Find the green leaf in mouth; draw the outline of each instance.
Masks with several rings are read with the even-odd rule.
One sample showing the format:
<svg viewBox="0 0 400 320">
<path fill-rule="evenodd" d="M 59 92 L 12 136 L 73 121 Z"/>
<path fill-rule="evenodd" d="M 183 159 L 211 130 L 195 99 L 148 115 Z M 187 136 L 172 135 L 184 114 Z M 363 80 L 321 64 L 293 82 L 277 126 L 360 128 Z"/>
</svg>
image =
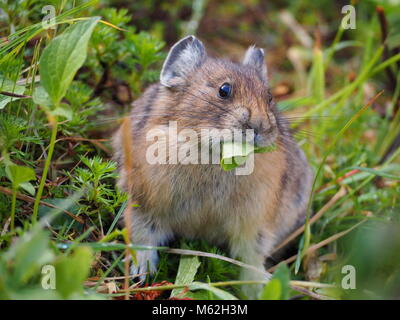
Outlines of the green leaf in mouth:
<svg viewBox="0 0 400 320">
<path fill-rule="evenodd" d="M 271 152 L 276 150 L 276 145 L 274 144 L 264 147 L 257 147 L 253 145 L 248 143 L 229 142 L 222 144 L 222 152 L 221 163 L 220 161 L 221 166 L 225 171 L 229 171 L 243 164 L 247 161 L 249 155 L 253 153 L 262 153 Z"/>
</svg>

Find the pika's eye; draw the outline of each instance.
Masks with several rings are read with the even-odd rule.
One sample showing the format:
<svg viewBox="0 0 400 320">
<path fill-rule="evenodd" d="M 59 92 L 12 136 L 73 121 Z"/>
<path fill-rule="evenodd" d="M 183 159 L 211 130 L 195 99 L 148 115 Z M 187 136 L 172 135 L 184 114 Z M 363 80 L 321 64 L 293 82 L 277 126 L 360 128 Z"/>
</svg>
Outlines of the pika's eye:
<svg viewBox="0 0 400 320">
<path fill-rule="evenodd" d="M 231 95 L 232 90 L 232 86 L 228 83 L 224 83 L 219 89 L 219 96 L 224 99 L 229 98 Z"/>
</svg>

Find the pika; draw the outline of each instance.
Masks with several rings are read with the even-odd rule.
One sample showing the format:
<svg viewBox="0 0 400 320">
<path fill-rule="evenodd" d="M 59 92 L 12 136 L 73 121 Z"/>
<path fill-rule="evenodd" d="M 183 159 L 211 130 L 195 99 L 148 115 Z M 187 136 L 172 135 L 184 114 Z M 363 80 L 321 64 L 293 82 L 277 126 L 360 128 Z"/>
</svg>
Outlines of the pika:
<svg viewBox="0 0 400 320">
<path fill-rule="evenodd" d="M 171 48 L 162 68 L 159 82 L 150 86 L 135 103 L 131 115 L 132 167 L 129 173 L 124 166 L 123 136 L 121 127 L 113 137 L 115 158 L 119 165 L 119 186 L 131 195 L 140 206 L 133 208 L 131 239 L 134 244 L 157 246 L 164 245 L 174 238 L 181 237 L 188 239 L 202 238 L 218 246 L 226 246 L 230 255 L 263 270 L 265 261 L 275 246 L 304 221 L 313 179 L 313 173 L 303 152 L 293 139 L 288 122 L 278 110 L 270 92 L 264 50 L 253 46 L 249 47 L 241 64 L 208 56 L 202 42 L 194 36 L 186 36 Z M 189 128 L 198 132 L 204 128 L 233 129 L 243 130 L 249 128 L 254 130 L 254 144 L 261 146 L 274 144 L 277 148 L 273 152 L 254 154 L 254 169 L 249 175 L 235 175 L 233 171 L 224 171 L 219 164 L 166 163 L 150 164 L 146 156 L 149 146 L 154 142 L 149 140 L 146 134 L 154 128 L 165 127 L 176 121 L 178 128 Z M 138 265 L 133 266 L 132 273 L 156 272 L 158 257 L 157 251 L 144 250 L 137 252 Z M 249 269 L 242 269 L 241 278 L 247 280 L 260 279 L 260 274 Z M 127 179 L 130 174 L 134 184 L 129 191 Z"/>
</svg>

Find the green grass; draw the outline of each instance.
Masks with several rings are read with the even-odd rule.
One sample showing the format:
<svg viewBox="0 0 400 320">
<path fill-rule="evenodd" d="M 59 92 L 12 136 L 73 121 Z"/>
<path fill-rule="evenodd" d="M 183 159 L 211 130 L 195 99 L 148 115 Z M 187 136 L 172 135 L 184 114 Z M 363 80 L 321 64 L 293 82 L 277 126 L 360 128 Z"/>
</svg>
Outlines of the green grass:
<svg viewBox="0 0 400 320">
<path fill-rule="evenodd" d="M 297 139 L 317 174 L 308 213 L 314 212 L 319 219 L 309 216 L 304 230 L 295 237 L 297 246 L 287 265 L 274 268 L 273 279 L 263 290 L 261 299 L 288 299 L 296 297 L 318 299 L 399 298 L 400 224 L 400 147 L 395 142 L 400 140 L 400 37 L 398 8 L 387 1 L 367 1 L 357 4 L 357 29 L 345 30 L 340 28 L 340 7 L 330 1 L 292 1 L 266 8 L 261 1 L 241 2 L 228 1 L 191 3 L 183 0 L 164 8 L 162 21 L 151 19 L 152 13 L 159 17 L 160 9 L 154 2 L 127 4 L 125 9 L 116 9 L 113 1 L 55 1 L 57 16 L 55 29 L 43 30 L 41 9 L 47 2 L 23 1 L 19 6 L 7 1 L 0 4 L 5 13 L 0 23 L 0 198 L 0 299 L 108 299 L 124 295 L 125 254 L 149 248 L 129 245 L 125 228 L 118 222 L 130 199 L 115 186 L 117 174 L 109 140 L 110 134 L 130 110 L 131 104 L 150 83 L 156 82 L 168 46 L 189 31 L 197 33 L 213 51 L 232 58 L 244 53 L 246 46 L 254 43 L 266 48 L 272 90 L 281 109 L 288 115 Z M 228 258 L 223 248 L 216 248 L 203 241 L 178 240 L 168 247 L 159 248 L 160 262 L 156 276 L 147 278 L 147 287 L 133 289 L 130 297 L 213 299 L 245 298 L 239 289 L 244 283 L 236 280 L 243 265 Z M 295 17 L 313 41 L 311 46 L 304 45 L 278 16 L 283 8 Z M 357 290 L 341 290 L 343 265 L 353 265 L 357 272 Z M 43 265 L 55 266 L 57 290 L 42 290 Z M 383 7 L 388 31 L 385 39 L 376 9 L 377 5 Z M 55 65 L 63 66 L 74 55 L 64 72 L 54 75 Z M 87 43 L 72 42 L 83 38 L 92 22 L 94 31 L 87 33 Z M 248 13 L 255 10 L 262 13 L 268 20 Z M 112 292 L 106 283 L 114 283 L 119 293 Z M 221 13 L 227 18 L 223 22 L 217 19 Z M 215 21 L 218 21 L 218 35 L 214 31 Z M 64 50 L 57 51 L 57 40 Z"/>
</svg>

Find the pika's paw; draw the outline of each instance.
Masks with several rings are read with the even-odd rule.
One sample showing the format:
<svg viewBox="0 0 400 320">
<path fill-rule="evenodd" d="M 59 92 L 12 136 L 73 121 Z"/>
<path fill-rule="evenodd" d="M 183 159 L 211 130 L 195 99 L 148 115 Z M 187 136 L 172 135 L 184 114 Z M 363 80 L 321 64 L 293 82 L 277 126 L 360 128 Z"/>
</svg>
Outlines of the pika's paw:
<svg viewBox="0 0 400 320">
<path fill-rule="evenodd" d="M 156 272 L 159 258 L 157 252 L 153 250 L 143 250 L 139 251 L 138 249 L 136 256 L 137 260 L 137 264 L 133 263 L 131 267 L 131 275 L 133 276 L 137 276 L 134 278 L 139 278 L 141 282 L 142 281 L 145 281 L 147 273 L 153 274 Z"/>
<path fill-rule="evenodd" d="M 259 297 L 261 293 L 264 286 L 264 285 L 260 283 L 261 284 L 253 284 L 243 285 L 241 288 L 242 292 L 248 299 L 253 300 L 257 300 Z M 260 273 L 251 270 L 245 269 L 243 269 L 241 273 L 241 277 L 240 278 L 241 280 L 250 281 L 268 281 L 269 277 Z M 259 269 L 262 270 L 262 268 L 260 265 Z"/>
</svg>

